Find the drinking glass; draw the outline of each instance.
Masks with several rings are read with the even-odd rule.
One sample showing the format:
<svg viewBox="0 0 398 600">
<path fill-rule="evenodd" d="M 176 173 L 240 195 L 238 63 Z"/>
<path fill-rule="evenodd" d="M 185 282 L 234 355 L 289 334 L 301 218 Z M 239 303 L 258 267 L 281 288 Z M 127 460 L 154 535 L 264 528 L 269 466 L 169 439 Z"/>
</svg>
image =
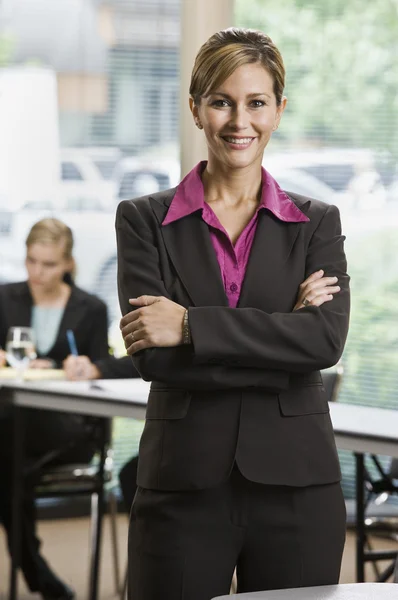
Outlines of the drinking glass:
<svg viewBox="0 0 398 600">
<path fill-rule="evenodd" d="M 30 361 L 37 357 L 35 347 L 34 334 L 32 328 L 28 327 L 10 327 L 7 333 L 6 342 L 6 354 L 7 360 L 11 367 L 16 368 L 18 378 L 23 379 L 24 372 L 28 366 Z"/>
</svg>

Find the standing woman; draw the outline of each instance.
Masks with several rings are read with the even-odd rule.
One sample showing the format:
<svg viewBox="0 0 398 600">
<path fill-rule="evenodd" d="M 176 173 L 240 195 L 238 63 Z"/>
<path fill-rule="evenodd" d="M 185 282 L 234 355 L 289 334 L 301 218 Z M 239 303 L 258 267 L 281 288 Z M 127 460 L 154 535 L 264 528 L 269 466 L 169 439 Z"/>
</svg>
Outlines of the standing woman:
<svg viewBox="0 0 398 600">
<path fill-rule="evenodd" d="M 348 276 L 337 207 L 282 190 L 262 165 L 264 150 L 279 124 L 287 101 L 283 95 L 285 73 L 281 54 L 268 36 L 258 31 L 231 28 L 215 34 L 200 48 L 193 68 L 189 102 L 196 125 L 205 133 L 209 161 L 198 164 L 176 188 L 120 204 L 116 219 L 119 260 L 119 295 L 123 316 L 121 326 L 126 347 L 142 377 L 152 382 L 139 454 L 138 487 L 132 510 L 129 543 L 129 600 L 206 600 L 228 593 L 235 565 L 239 592 L 337 583 L 345 537 L 345 507 L 340 486 L 340 472 L 326 395 L 319 370 L 337 363 L 342 353 L 348 329 L 349 311 Z"/>
<path fill-rule="evenodd" d="M 33 328 L 38 356 L 29 366 L 39 368 L 61 368 L 62 362 L 70 353 L 66 332 L 72 329 L 78 350 L 94 361 L 108 357 L 107 324 L 107 311 L 104 302 L 74 286 L 72 276 L 75 266 L 72 254 L 73 238 L 70 228 L 57 219 L 49 218 L 37 222 L 29 232 L 26 242 L 26 267 L 29 278 L 25 282 L 0 285 L 0 345 L 4 348 L 8 329 L 12 326 L 27 326 Z M 95 450 L 88 434 L 86 417 L 41 410 L 30 410 L 25 422 L 25 456 L 28 467 L 47 454 L 60 449 L 60 454 L 52 464 L 89 461 Z M 26 481 L 22 510 L 21 569 L 31 592 L 39 592 L 45 600 L 64 600 L 74 598 L 74 592 L 55 575 L 39 552 L 40 541 L 36 537 L 35 529 L 36 515 L 33 490 L 34 480 Z M 0 412 L 0 519 L 10 537 L 11 517 L 12 414 Z"/>
</svg>

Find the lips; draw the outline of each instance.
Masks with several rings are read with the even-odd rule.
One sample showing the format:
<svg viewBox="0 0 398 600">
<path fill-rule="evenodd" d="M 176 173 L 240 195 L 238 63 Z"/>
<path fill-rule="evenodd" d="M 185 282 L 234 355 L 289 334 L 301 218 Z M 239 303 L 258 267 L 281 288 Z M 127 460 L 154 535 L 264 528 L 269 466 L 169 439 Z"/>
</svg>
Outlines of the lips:
<svg viewBox="0 0 398 600">
<path fill-rule="evenodd" d="M 230 148 L 239 150 L 243 150 L 249 147 L 255 138 L 253 137 L 248 137 L 226 136 L 221 136 L 221 137 L 225 143 L 226 142 Z"/>
</svg>

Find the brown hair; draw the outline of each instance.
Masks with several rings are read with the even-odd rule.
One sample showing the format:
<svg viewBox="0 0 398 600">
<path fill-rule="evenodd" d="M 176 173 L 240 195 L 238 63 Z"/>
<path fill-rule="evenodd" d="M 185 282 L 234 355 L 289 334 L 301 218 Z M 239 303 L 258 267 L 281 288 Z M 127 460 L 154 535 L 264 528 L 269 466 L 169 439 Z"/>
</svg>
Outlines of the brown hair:
<svg viewBox="0 0 398 600">
<path fill-rule="evenodd" d="M 285 69 L 281 54 L 269 36 L 258 30 L 232 27 L 218 32 L 211 36 L 201 47 L 196 57 L 192 73 L 189 92 L 196 105 L 200 104 L 201 98 L 207 95 L 217 88 L 239 67 L 245 64 L 260 63 L 272 76 L 274 83 L 274 92 L 278 107 L 282 101 L 285 82 Z"/>
<path fill-rule="evenodd" d="M 46 244 L 58 244 L 63 243 L 64 247 L 64 259 L 75 261 L 74 260 L 72 252 L 74 243 L 72 231 L 65 223 L 55 218 L 45 218 L 34 224 L 30 230 L 26 239 L 26 247 L 28 248 L 33 244 L 37 243 Z M 76 272 L 75 263 L 71 272 L 65 274 L 64 280 L 69 284 L 74 279 Z"/>
</svg>

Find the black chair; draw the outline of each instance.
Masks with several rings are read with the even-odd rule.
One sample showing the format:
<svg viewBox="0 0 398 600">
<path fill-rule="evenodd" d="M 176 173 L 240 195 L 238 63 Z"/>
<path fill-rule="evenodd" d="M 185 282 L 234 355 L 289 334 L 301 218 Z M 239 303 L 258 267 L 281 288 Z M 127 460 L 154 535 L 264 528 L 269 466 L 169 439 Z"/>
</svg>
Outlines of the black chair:
<svg viewBox="0 0 398 600">
<path fill-rule="evenodd" d="M 396 550 L 374 550 L 370 538 L 375 537 L 394 540 L 398 543 L 398 507 L 389 507 L 385 505 L 388 499 L 393 496 L 398 497 L 398 459 L 392 459 L 387 467 L 377 455 L 368 455 L 365 470 L 365 486 L 366 490 L 365 505 L 365 532 L 366 560 L 372 563 L 373 569 L 378 582 L 386 582 L 394 575 L 394 581 L 398 583 L 398 545 Z M 376 563 L 385 560 L 390 560 L 388 566 L 381 571 Z"/>
<path fill-rule="evenodd" d="M 91 532 L 89 582 L 88 599 L 96 598 L 98 594 L 98 582 L 101 538 L 102 526 L 105 509 L 105 487 L 113 481 L 113 460 L 111 447 L 112 431 L 112 423 L 111 419 L 88 417 L 87 422 L 87 436 L 85 442 L 89 439 L 93 441 L 94 446 L 97 450 L 97 454 L 89 464 L 66 464 L 52 467 L 51 462 L 62 456 L 62 452 L 67 452 L 70 448 L 59 450 L 44 457 L 34 465 L 34 469 L 39 475 L 35 491 L 36 498 L 50 498 L 76 496 L 91 496 Z M 116 527 L 116 497 L 111 489 L 108 494 L 113 550 L 115 581 L 116 593 L 120 588 L 119 580 Z"/>
</svg>

